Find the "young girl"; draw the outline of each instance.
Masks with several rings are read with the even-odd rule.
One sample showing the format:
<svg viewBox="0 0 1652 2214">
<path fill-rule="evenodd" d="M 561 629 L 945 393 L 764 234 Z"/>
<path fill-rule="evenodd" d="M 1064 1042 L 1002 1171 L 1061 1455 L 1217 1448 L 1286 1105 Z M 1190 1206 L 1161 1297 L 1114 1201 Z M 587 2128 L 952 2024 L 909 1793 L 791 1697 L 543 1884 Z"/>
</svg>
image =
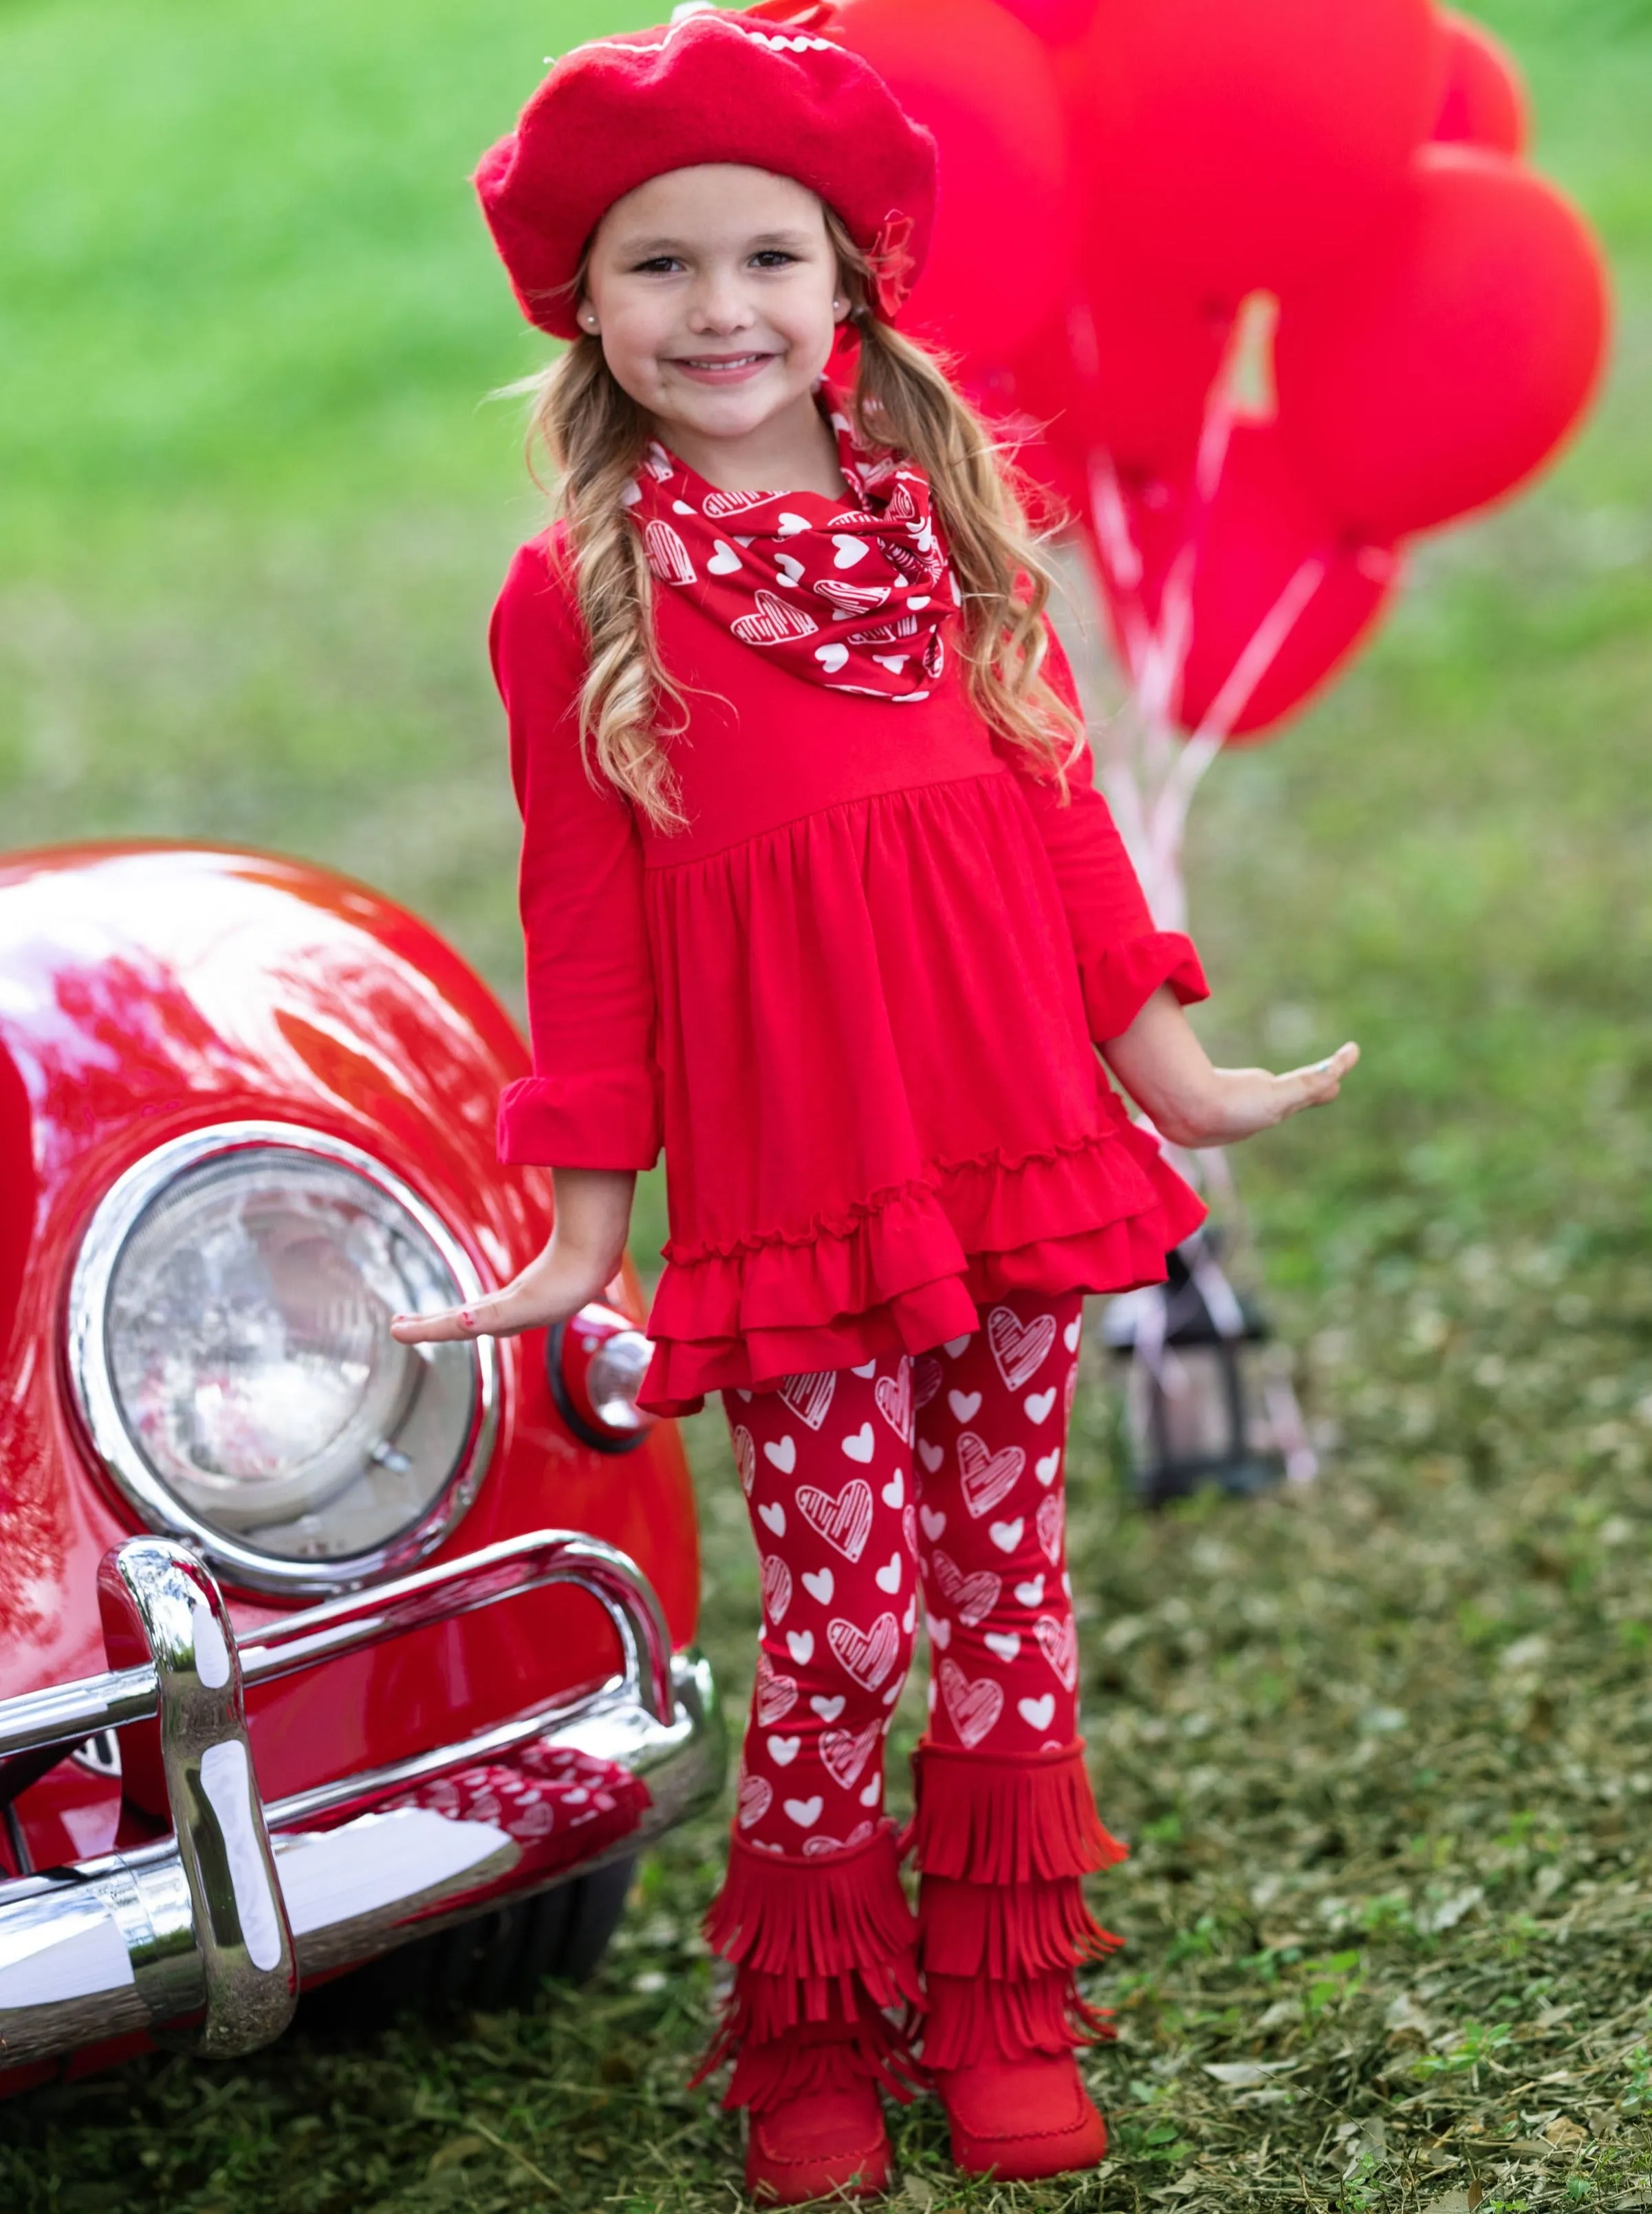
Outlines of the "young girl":
<svg viewBox="0 0 1652 2214">
<path fill-rule="evenodd" d="M 934 199 L 934 148 L 868 67 L 776 1 L 747 15 L 706 11 L 565 56 L 477 176 L 484 209 L 525 313 L 571 346 L 545 376 L 537 420 L 558 468 L 563 519 L 516 557 L 492 637 L 526 829 L 522 879 L 535 1073 L 502 1102 L 502 1155 L 554 1168 L 557 1227 L 541 1257 L 475 1309 L 397 1325 L 404 1340 L 542 1326 L 601 1294 L 624 1250 L 635 1174 L 666 1152 L 671 1218 L 643 1405 L 677 1415 L 721 1392 L 761 1557 L 764 1628 L 725 1879 L 707 1926 L 735 1980 L 715 2058 L 734 2061 L 728 2104 L 749 2108 L 748 2181 L 782 2204 L 888 2180 L 879 2088 L 909 2097 L 917 2037 L 964 2169 L 1025 2179 L 1096 2163 L 1106 2140 L 1073 2054 L 1094 2028 L 1074 1972 L 1111 1942 L 1083 1905 L 1080 1880 L 1120 1856 L 1096 1813 L 1075 1724 L 1079 1662 L 1062 1545 L 1063 1459 L 1085 1294 L 1153 1281 L 1202 1210 L 1121 1107 L 1094 1048 L 1167 1138 L 1223 1144 L 1335 1096 L 1355 1049 L 1289 1076 L 1212 1068 L 1180 1010 L 1206 989 L 1190 941 L 1154 929 L 1092 776 L 1070 682 L 1043 620 L 1049 582 L 981 425 L 891 318 L 923 262 Z M 917 1758 L 915 1920 L 883 1804 L 883 1742 L 911 1656 L 921 1601 L 931 1651 L 930 1726 Z"/>
</svg>

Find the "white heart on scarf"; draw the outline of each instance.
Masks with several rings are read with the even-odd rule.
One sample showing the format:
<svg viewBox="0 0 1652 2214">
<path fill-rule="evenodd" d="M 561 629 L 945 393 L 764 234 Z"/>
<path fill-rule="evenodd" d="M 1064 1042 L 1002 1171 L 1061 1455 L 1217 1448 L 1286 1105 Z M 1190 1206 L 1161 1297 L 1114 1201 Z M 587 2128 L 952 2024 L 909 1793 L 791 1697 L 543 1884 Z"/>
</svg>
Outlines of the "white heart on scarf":
<svg viewBox="0 0 1652 2214">
<path fill-rule="evenodd" d="M 1054 1694 L 1046 1693 L 1039 1698 L 1022 1697 L 1018 1702 L 1018 1712 L 1031 1728 L 1040 1732 L 1048 1729 L 1053 1719 L 1055 1709 Z"/>
<path fill-rule="evenodd" d="M 765 1458 L 784 1474 L 791 1475 L 796 1467 L 796 1441 L 789 1434 L 778 1441 L 768 1440 L 764 1443 L 763 1451 Z"/>
<path fill-rule="evenodd" d="M 794 1631 L 787 1633 L 787 1646 L 794 1662 L 800 1666 L 806 1666 L 812 1657 L 815 1642 L 812 1633 L 808 1631 Z"/>
<path fill-rule="evenodd" d="M 823 1807 L 823 1800 L 817 1794 L 806 1800 L 787 1800 L 783 1802 L 784 1811 L 791 1820 L 801 1828 L 811 1828 L 819 1820 Z"/>
<path fill-rule="evenodd" d="M 899 1510 L 904 1502 L 904 1486 L 902 1471 L 897 1469 L 889 1483 L 882 1488 L 880 1495 L 885 1504 L 892 1509 Z"/>
<path fill-rule="evenodd" d="M 1043 1597 L 1044 1578 L 1041 1575 L 1014 1586 L 1015 1596 L 1019 1603 L 1029 1607 L 1036 1607 L 1042 1603 Z"/>
<path fill-rule="evenodd" d="M 875 1571 L 875 1581 L 881 1590 L 891 1595 L 899 1591 L 902 1574 L 901 1557 L 898 1552 L 891 1556 L 889 1563 Z"/>
<path fill-rule="evenodd" d="M 1035 1462 L 1035 1472 L 1040 1485 L 1047 1487 L 1052 1483 L 1060 1465 L 1061 1452 L 1059 1447 Z"/>
<path fill-rule="evenodd" d="M 910 596 L 905 603 L 911 612 L 921 612 L 931 604 L 931 599 L 928 595 Z"/>
<path fill-rule="evenodd" d="M 804 565 L 792 557 L 778 553 L 775 558 L 779 576 L 778 580 L 783 587 L 796 589 L 805 574 Z"/>
<path fill-rule="evenodd" d="M 1006 1554 L 1013 1552 L 1020 1542 L 1025 1528 L 1024 1519 L 1019 1517 L 1009 1522 L 997 1522 L 990 1526 L 988 1534 L 994 1546 Z"/>
<path fill-rule="evenodd" d="M 720 576 L 733 573 L 742 566 L 741 557 L 735 549 L 719 538 L 714 541 L 714 554 L 707 560 L 706 566 L 708 573 Z"/>
<path fill-rule="evenodd" d="M 835 548 L 835 566 L 840 570 L 851 568 L 865 558 L 870 549 L 865 540 L 853 535 L 834 534 L 833 543 Z"/>
<path fill-rule="evenodd" d="M 674 513 L 686 516 L 694 516 L 696 512 L 693 505 L 680 499 L 674 499 L 672 505 Z"/>
<path fill-rule="evenodd" d="M 1014 1632 L 987 1632 L 984 1642 L 989 1650 L 1002 1662 L 1007 1664 L 1014 1660 L 1019 1650 L 1021 1641 L 1019 1635 Z"/>
<path fill-rule="evenodd" d="M 874 655 L 871 657 L 878 664 L 894 674 L 900 674 L 905 666 L 909 657 L 902 655 Z"/>
<path fill-rule="evenodd" d="M 842 1694 L 829 1697 L 817 1695 L 811 1697 L 810 1704 L 811 1709 L 824 1723 L 829 1724 L 836 1721 L 844 1709 L 846 1701 Z"/>
<path fill-rule="evenodd" d="M 848 658 L 848 648 L 845 645 L 832 641 L 816 649 L 814 657 L 829 673 L 835 673 L 845 665 Z"/>
<path fill-rule="evenodd" d="M 948 1404 L 955 1418 L 960 1422 L 968 1422 L 978 1411 L 982 1404 L 982 1394 L 978 1391 L 965 1394 L 951 1389 L 948 1393 Z"/>
<path fill-rule="evenodd" d="M 944 1448 L 940 1446 L 921 1439 L 917 1445 L 918 1454 L 927 1471 L 933 1474 L 940 1467 L 944 1456 Z M 944 1526 L 945 1515 L 939 1518 L 939 1526 Z"/>
<path fill-rule="evenodd" d="M 877 1363 L 875 1355 L 872 1360 L 864 1364 L 853 1367 L 851 1373 L 864 1379 L 871 1379 L 875 1373 Z"/>
<path fill-rule="evenodd" d="M 944 1342 L 943 1349 L 950 1358 L 957 1358 L 970 1342 L 970 1336 L 968 1334 Z"/>
<path fill-rule="evenodd" d="M 767 1740 L 767 1748 L 770 1757 L 776 1765 L 783 1767 L 790 1765 L 796 1758 L 801 1745 L 800 1737 L 772 1735 Z"/>
<path fill-rule="evenodd" d="M 805 1572 L 801 1580 L 805 1590 L 822 1605 L 829 1605 L 834 1594 L 835 1581 L 830 1567 L 827 1567 L 816 1573 Z"/>
<path fill-rule="evenodd" d="M 777 518 L 776 535 L 783 538 L 805 532 L 811 527 L 807 519 L 789 511 L 782 511 Z"/>
<path fill-rule="evenodd" d="M 773 1534 L 778 1537 L 783 1534 L 786 1527 L 786 1515 L 784 1508 L 779 1501 L 760 1505 L 758 1510 L 759 1518 Z"/>
<path fill-rule="evenodd" d="M 1043 1392 L 1029 1394 L 1024 1403 L 1028 1419 L 1035 1424 L 1041 1424 L 1048 1416 L 1054 1404 L 1056 1395 L 1055 1387 L 1051 1386 Z"/>
<path fill-rule="evenodd" d="M 621 505 L 628 507 L 638 504 L 642 498 L 641 486 L 633 480 L 624 487 L 620 496 Z"/>
<path fill-rule="evenodd" d="M 926 1537 L 932 1544 L 938 1540 L 945 1532 L 947 1519 L 944 1511 L 932 1510 L 926 1507 L 920 1509 L 920 1520 Z M 937 1449 L 937 1465 L 941 1455 Z"/>
<path fill-rule="evenodd" d="M 864 1464 L 871 1461 L 874 1450 L 874 1438 L 871 1423 L 867 1420 L 857 1432 L 842 1440 L 842 1451 L 851 1459 Z"/>
</svg>

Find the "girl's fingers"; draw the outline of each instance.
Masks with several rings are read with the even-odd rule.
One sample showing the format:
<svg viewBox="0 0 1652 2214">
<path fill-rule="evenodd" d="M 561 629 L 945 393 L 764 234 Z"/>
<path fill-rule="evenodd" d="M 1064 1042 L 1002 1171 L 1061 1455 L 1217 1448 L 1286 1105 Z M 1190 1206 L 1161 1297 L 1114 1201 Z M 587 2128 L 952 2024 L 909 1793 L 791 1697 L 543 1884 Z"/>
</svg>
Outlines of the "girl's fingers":
<svg viewBox="0 0 1652 2214">
<path fill-rule="evenodd" d="M 1293 1071 L 1282 1080 L 1288 1088 L 1286 1114 L 1331 1102 L 1338 1096 L 1341 1081 L 1360 1059 L 1358 1045 L 1349 1041 L 1321 1062 Z"/>
<path fill-rule="evenodd" d="M 419 1315 L 404 1315 L 392 1318 L 391 1334 L 400 1342 L 411 1344 L 471 1340 L 484 1335 L 507 1336 L 532 1326 L 535 1317 L 521 1313 L 519 1299 L 510 1290 L 481 1299 L 468 1306 Z"/>
</svg>

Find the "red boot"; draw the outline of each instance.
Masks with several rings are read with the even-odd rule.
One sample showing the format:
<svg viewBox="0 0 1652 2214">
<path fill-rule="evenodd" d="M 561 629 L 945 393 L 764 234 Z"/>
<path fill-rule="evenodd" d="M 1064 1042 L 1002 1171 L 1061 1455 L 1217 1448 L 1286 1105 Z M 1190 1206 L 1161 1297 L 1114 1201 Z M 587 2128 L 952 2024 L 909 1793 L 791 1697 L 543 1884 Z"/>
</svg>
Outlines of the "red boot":
<svg viewBox="0 0 1652 2214">
<path fill-rule="evenodd" d="M 1072 2047 L 1110 2033 L 1105 2018 L 1082 2001 L 1076 1985 L 1077 1966 L 1111 1950 L 1118 1942 L 1093 1921 L 1082 1899 L 1081 1877 L 1123 1857 L 1097 1816 L 1079 1744 L 1058 1752 L 1009 1759 L 925 1744 L 916 1758 L 917 1811 L 909 1837 L 921 1869 L 920 1948 L 927 1999 L 922 2053 L 951 2119 L 954 2156 L 960 2168 L 1009 2180 L 1040 2178 L 1098 2164 L 1106 2152 L 1105 2126 L 1080 2081 Z"/>
<path fill-rule="evenodd" d="M 779 2105 L 751 2111 L 746 2156 L 746 2183 L 750 2196 L 761 2205 L 795 2205 L 833 2195 L 857 2198 L 874 2197 L 887 2189 L 890 2174 L 890 2150 L 878 2093 L 871 2078 L 860 2076 L 836 2088 L 794 2095 Z"/>
<path fill-rule="evenodd" d="M 1083 2088 L 1071 2050 L 1055 2053 L 1034 2053 L 1014 2061 L 996 2055 L 935 2076 L 936 2087 L 949 2119 L 953 2160 L 966 2174 L 992 2175 L 999 2181 L 1030 2180 L 1095 2167 L 1104 2158 L 1108 2144 L 1104 2122 Z"/>
<path fill-rule="evenodd" d="M 699 2082 L 725 2058 L 735 2062 L 724 2106 L 750 2111 L 746 2181 L 754 2198 L 770 2205 L 796 2205 L 836 2193 L 868 2197 L 888 2187 L 890 2162 L 878 2090 L 909 2101 L 915 2065 L 895 2013 L 915 2014 L 923 2004 L 915 1958 L 915 1927 L 900 1882 L 895 1834 L 886 1825 L 863 1845 L 829 1858 L 797 1859 L 731 1840 L 728 1876 L 706 1920 L 707 1940 L 737 1970 L 721 2031 L 694 2081 Z"/>
</svg>

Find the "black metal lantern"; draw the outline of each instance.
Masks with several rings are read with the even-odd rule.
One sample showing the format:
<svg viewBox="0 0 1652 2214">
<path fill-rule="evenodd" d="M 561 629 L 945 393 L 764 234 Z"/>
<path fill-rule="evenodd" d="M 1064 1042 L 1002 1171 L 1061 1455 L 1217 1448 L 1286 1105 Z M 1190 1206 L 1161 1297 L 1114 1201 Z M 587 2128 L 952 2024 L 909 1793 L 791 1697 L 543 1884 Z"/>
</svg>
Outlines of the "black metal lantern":
<svg viewBox="0 0 1652 2214">
<path fill-rule="evenodd" d="M 1251 1495 L 1284 1482 L 1306 1482 L 1317 1475 L 1317 1459 L 1307 1439 L 1286 1359 L 1260 1309 L 1235 1291 L 1221 1265 L 1217 1236 L 1207 1229 L 1169 1255 L 1167 1281 L 1116 1299 L 1104 1312 L 1103 1338 L 1125 1369 L 1125 1422 L 1136 1494 L 1142 1503 L 1158 1507 L 1209 1484 L 1238 1496 Z"/>
</svg>

